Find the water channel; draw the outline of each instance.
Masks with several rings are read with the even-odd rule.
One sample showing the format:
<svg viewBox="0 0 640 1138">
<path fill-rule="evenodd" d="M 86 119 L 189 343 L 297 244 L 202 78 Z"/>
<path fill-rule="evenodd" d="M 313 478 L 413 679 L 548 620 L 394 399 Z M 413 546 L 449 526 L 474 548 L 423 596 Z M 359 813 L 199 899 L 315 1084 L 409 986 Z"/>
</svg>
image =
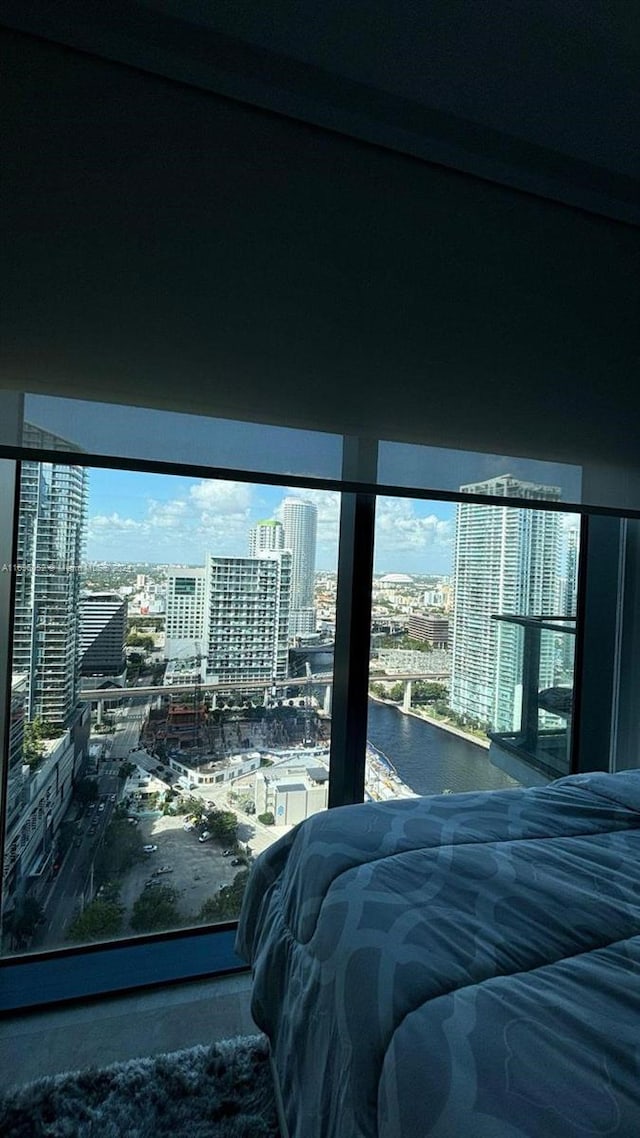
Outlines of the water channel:
<svg viewBox="0 0 640 1138">
<path fill-rule="evenodd" d="M 506 788 L 516 786 L 516 782 L 490 762 L 487 749 L 411 715 L 402 714 L 401 710 L 369 700 L 368 739 L 391 760 L 402 780 L 419 794 L 441 793 L 446 790 L 453 792 Z"/>
</svg>

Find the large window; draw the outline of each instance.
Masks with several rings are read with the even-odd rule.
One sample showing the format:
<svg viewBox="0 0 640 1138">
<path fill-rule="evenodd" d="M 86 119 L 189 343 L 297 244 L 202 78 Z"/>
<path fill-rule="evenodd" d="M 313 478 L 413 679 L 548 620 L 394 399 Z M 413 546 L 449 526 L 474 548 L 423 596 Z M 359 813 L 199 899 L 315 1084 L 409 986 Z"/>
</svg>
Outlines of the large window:
<svg viewBox="0 0 640 1138">
<path fill-rule="evenodd" d="M 379 498 L 375 534 L 366 781 L 366 796 L 378 799 L 418 793 L 442 793 L 508 787 L 569 773 L 580 521 L 576 515 L 542 508 L 543 500 L 558 501 L 557 488 L 538 486 L 536 508 L 486 504 L 467 500 L 469 486 L 458 503 L 410 498 Z M 499 478 L 473 484 L 474 491 L 485 496 L 504 496 Z M 533 484 L 511 478 L 507 488 L 512 499 L 525 498 Z"/>
<path fill-rule="evenodd" d="M 287 829 L 328 804 L 337 556 L 340 498 L 335 492 L 235 481 L 117 470 L 27 459 L 20 464 L 16 555 L 13 562 L 13 641 L 2 904 L 2 948 L 4 956 L 224 922 L 237 917 L 252 860 Z"/>
<path fill-rule="evenodd" d="M 178 416 L 27 397 L 40 425 L 25 423 L 3 443 L 3 573 L 0 579 L 0 620 L 4 634 L 0 705 L 5 723 L 2 826 L 2 969 L 21 1003 L 121 988 L 240 966 L 233 954 L 233 927 L 252 860 L 271 842 L 314 811 L 348 802 L 543 782 L 573 769 L 632 764 L 635 698 L 620 679 L 620 659 L 635 655 L 636 534 L 613 517 L 578 517 L 580 478 L 575 468 L 457 453 L 448 467 L 447 452 L 364 440 Z M 632 598 L 620 625 L 621 588 Z"/>
</svg>

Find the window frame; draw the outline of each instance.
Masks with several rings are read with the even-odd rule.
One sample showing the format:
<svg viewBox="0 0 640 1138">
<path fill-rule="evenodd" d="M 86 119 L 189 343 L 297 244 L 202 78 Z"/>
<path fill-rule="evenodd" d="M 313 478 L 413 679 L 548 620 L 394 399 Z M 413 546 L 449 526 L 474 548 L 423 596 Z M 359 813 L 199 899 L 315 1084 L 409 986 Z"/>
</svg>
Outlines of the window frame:
<svg viewBox="0 0 640 1138">
<path fill-rule="evenodd" d="M 14 464 L 14 500 L 3 502 L 0 554 L 11 565 L 15 543 L 20 462 L 54 462 L 102 468 L 226 480 L 276 486 L 285 482 L 293 488 L 329 490 L 341 494 L 341 517 L 338 556 L 338 572 L 329 807 L 364 801 L 364 793 L 370 622 L 376 500 L 384 496 L 450 502 L 475 500 L 479 504 L 537 508 L 527 500 L 376 483 L 377 441 L 345 436 L 342 478 L 330 479 L 165 462 L 13 446 L 0 446 L 0 460 Z M 26 1010 L 207 977 L 247 970 L 233 948 L 235 921 L 223 925 L 173 931 L 85 946 L 72 946 L 39 953 L 0 958 L 0 1012 Z M 8 753 L 7 699 L 10 688 L 12 643 L 9 635 L 5 654 L 0 659 L 0 715 L 4 709 L 4 756 Z M 543 508 L 565 513 L 621 517 L 609 508 L 550 501 Z M 577 638 L 581 645 L 581 627 L 586 614 L 585 602 L 587 547 L 581 553 Z M 0 622 L 8 621 L 12 630 L 12 600 L 6 596 L 11 574 L 0 585 Z M 580 731 L 575 732 L 573 754 L 577 757 L 579 736 L 584 736 L 584 716 L 594 708 L 584 700 Z M 5 807 L 0 816 L 0 866 L 4 858 Z M 2 771 L 2 803 L 6 801 L 7 770 Z M 584 671 L 585 647 L 579 648 L 581 678 Z M 574 758 L 572 769 L 582 769 Z"/>
</svg>

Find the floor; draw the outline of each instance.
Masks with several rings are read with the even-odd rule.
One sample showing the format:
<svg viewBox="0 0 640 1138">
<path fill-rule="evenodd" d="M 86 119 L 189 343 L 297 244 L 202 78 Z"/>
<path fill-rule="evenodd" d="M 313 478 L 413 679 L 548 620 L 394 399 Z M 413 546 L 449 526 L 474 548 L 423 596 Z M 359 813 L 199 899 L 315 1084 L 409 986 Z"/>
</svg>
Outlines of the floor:
<svg viewBox="0 0 640 1138">
<path fill-rule="evenodd" d="M 0 1024 L 0 1091 L 42 1076 L 176 1050 L 236 1036 L 258 1033 L 250 1012 L 250 973 L 195 982 L 53 1010 L 6 1018 Z"/>
</svg>

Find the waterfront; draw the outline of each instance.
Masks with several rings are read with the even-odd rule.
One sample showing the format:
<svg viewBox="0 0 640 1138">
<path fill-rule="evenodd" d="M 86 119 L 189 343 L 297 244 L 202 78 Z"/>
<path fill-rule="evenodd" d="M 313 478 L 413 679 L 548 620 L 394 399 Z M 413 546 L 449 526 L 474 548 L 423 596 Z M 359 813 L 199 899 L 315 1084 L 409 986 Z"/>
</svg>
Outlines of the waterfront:
<svg viewBox="0 0 640 1138">
<path fill-rule="evenodd" d="M 417 793 L 421 794 L 507 788 L 517 786 L 516 782 L 490 762 L 486 748 L 416 717 L 404 714 L 396 708 L 368 700 L 368 737 L 375 747 L 382 751 L 394 765 L 401 779 Z"/>
</svg>

